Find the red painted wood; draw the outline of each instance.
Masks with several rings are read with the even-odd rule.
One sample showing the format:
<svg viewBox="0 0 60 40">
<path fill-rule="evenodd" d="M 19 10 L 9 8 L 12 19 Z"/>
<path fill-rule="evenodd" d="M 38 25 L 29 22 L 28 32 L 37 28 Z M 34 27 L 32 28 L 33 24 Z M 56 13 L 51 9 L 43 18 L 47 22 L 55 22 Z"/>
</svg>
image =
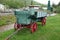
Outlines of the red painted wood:
<svg viewBox="0 0 60 40">
<path fill-rule="evenodd" d="M 45 25 L 46 23 L 46 18 L 45 16 L 42 20 L 42 25 Z"/>
<path fill-rule="evenodd" d="M 37 23 L 34 22 L 31 26 L 31 31 L 32 33 L 36 31 L 37 29 Z"/>
</svg>

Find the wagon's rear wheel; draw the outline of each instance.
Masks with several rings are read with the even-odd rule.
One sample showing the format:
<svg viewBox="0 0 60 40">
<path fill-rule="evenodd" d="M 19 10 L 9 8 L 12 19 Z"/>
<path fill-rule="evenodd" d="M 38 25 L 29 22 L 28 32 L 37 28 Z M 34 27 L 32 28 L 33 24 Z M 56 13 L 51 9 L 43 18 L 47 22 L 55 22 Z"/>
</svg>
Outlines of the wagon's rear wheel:
<svg viewBox="0 0 60 40">
<path fill-rule="evenodd" d="M 46 17 L 42 18 L 42 21 L 41 22 L 43 27 L 46 23 Z"/>
<path fill-rule="evenodd" d="M 34 22 L 31 26 L 31 31 L 32 33 L 36 31 L 37 29 L 37 23 Z"/>
</svg>

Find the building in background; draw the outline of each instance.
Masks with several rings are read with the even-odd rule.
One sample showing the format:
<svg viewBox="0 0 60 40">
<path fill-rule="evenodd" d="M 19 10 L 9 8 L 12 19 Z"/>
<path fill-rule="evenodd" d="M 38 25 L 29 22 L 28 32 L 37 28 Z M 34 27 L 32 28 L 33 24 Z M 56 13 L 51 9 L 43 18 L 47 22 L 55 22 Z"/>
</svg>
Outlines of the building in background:
<svg viewBox="0 0 60 40">
<path fill-rule="evenodd" d="M 0 12 L 1 12 L 5 11 L 6 7 L 4 6 L 6 5 L 0 4 Z"/>
</svg>

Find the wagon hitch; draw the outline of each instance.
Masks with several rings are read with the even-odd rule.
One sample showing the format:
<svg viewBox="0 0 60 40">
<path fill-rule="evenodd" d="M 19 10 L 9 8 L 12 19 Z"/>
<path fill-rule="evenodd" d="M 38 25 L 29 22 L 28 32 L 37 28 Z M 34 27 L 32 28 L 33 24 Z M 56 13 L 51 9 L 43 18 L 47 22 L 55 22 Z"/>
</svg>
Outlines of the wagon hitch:
<svg viewBox="0 0 60 40">
<path fill-rule="evenodd" d="M 20 30 L 24 28 L 22 27 L 18 29 L 7 37 L 7 38 L 4 39 L 7 40 L 8 40 L 15 34 Z"/>
</svg>

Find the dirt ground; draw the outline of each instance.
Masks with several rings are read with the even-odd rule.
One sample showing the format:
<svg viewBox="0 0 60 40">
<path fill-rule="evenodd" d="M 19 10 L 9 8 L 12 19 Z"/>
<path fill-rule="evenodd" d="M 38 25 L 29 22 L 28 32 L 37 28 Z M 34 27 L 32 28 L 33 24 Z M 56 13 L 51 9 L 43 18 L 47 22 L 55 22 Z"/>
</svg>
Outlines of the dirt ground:
<svg viewBox="0 0 60 40">
<path fill-rule="evenodd" d="M 14 28 L 14 24 L 10 24 L 8 25 L 7 25 L 0 27 L 0 32 L 3 32 Z"/>
</svg>

